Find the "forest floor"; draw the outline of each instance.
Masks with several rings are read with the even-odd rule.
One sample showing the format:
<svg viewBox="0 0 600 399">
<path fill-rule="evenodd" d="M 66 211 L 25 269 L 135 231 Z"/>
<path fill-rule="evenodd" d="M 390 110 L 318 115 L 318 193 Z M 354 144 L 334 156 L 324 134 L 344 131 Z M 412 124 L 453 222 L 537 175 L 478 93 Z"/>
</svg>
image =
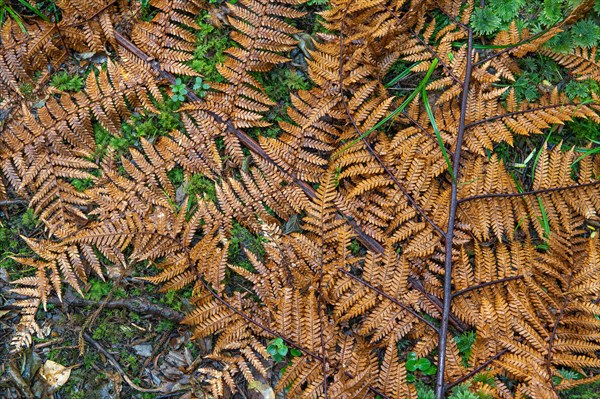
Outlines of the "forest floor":
<svg viewBox="0 0 600 399">
<path fill-rule="evenodd" d="M 136 265 L 133 270 L 107 269 L 112 281 L 105 282 L 97 278 L 91 278 L 83 299 L 67 287 L 62 302 L 51 300 L 46 309 L 38 313 L 38 320 L 47 336 L 35 340 L 16 363 L 9 355 L 9 342 L 19 315 L 10 305 L 16 297 L 10 290 L 10 282 L 27 273 L 10 257 L 32 254 L 20 236 L 36 237 L 37 224 L 32 212 L 19 202 L 0 207 L 0 398 L 44 397 L 37 370 L 51 360 L 70 370 L 69 378 L 54 394 L 54 398 L 83 399 L 133 398 L 140 399 L 178 398 L 182 399 L 205 398 L 201 377 L 194 372 L 200 358 L 210 351 L 211 342 L 191 340 L 191 331 L 178 323 L 189 309 L 190 291 L 158 293 L 155 286 L 138 277 L 150 275 L 147 264 Z M 306 7 L 310 12 L 298 26 L 304 32 L 300 37 L 300 45 L 289 54 L 291 61 L 277 67 L 261 79 L 267 93 L 277 104 L 269 115 L 270 122 L 285 120 L 284 111 L 294 91 L 311 88 L 312 84 L 303 69 L 305 45 L 310 45 L 310 35 L 320 30 L 315 13 L 327 8 L 325 0 L 309 0 Z M 231 45 L 228 26 L 223 24 L 224 4 L 222 0 L 209 0 L 208 9 L 198 16 L 197 49 L 190 66 L 204 77 L 204 82 L 223 81 L 215 66 L 223 60 L 223 51 Z M 122 154 L 131 146 L 139 146 L 141 138 L 154 138 L 181 125 L 176 100 L 167 100 L 160 106 L 161 114 L 137 114 L 123 127 L 122 138 L 115 139 L 98 126 L 96 136 L 99 154 L 110 148 Z M 526 173 L 527 165 L 522 162 L 540 149 L 544 141 L 583 148 L 600 142 L 600 127 L 590 121 L 569 123 L 543 137 L 520 139 L 514 147 L 498 146 L 494 151 L 519 173 Z M 548 87 L 568 84 L 567 93 L 583 98 L 600 89 L 594 81 L 564 83 L 567 79 L 556 64 L 548 59 L 537 55 L 523 59 L 523 72 L 514 84 L 518 95 L 531 100 Z M 107 58 L 101 55 L 90 62 L 74 54 L 50 80 L 49 84 L 61 90 L 73 92 L 80 90 L 94 63 L 101 64 Z M 585 45 L 591 47 L 597 45 L 600 38 L 600 18 L 595 10 L 581 25 L 576 25 L 556 40 L 554 46 Z M 240 226 L 234 226 L 235 234 L 229 249 L 229 259 L 238 264 L 248 262 L 244 250 L 259 254 L 263 251 L 260 239 Z M 542 29 L 552 22 L 552 11 L 561 7 L 560 0 L 545 0 L 522 5 L 522 22 Z M 487 4 L 472 22 L 473 29 L 482 36 L 491 35 L 503 27 L 503 21 L 492 14 L 512 1 L 495 0 Z M 180 194 L 199 194 L 214 197 L 215 188 L 211 181 L 199 175 L 186 183 L 176 171 L 169 176 Z M 564 399 L 592 399 L 600 397 L 600 383 L 564 393 Z M 279 132 L 277 127 L 251 132 L 255 135 L 276 136 Z M 257 391 L 241 388 L 248 398 L 258 399 L 262 397 Z M 85 189 L 87 182 L 74 179 L 73 184 Z M 396 88 L 410 87 L 413 82 L 405 81 Z M 430 388 L 424 387 L 422 399 L 428 398 Z M 41 9 L 53 2 L 39 1 Z M 399 72 L 406 64 L 396 67 Z"/>
</svg>

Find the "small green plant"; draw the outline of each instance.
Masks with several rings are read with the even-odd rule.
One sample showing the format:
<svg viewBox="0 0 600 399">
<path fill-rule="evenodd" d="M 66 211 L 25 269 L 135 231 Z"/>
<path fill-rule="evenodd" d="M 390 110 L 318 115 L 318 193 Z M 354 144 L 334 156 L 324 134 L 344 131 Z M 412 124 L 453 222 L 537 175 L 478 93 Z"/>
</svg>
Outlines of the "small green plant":
<svg viewBox="0 0 600 399">
<path fill-rule="evenodd" d="M 409 352 L 407 360 L 405 364 L 406 370 L 410 373 L 407 373 L 407 382 L 412 383 L 416 381 L 416 377 L 415 373 L 419 371 L 424 375 L 428 376 L 435 375 L 437 371 L 437 367 L 431 363 L 430 359 L 423 358 L 419 358 L 415 352 Z"/>
<path fill-rule="evenodd" d="M 176 102 L 180 102 L 185 100 L 185 98 L 188 93 L 188 91 L 185 84 L 183 83 L 181 78 L 177 78 L 174 85 L 173 83 L 170 87 L 173 93 L 171 97 L 172 100 Z"/>
<path fill-rule="evenodd" d="M 87 299 L 94 301 L 98 301 L 109 293 L 113 286 L 112 282 L 105 282 L 97 278 L 92 278 L 88 281 L 90 282 L 90 287 L 86 295 Z"/>
<path fill-rule="evenodd" d="M 196 33 L 197 41 L 194 53 L 194 59 L 190 62 L 190 67 L 202 76 L 204 81 L 213 82 L 222 82 L 224 79 L 217 70 L 216 66 L 223 63 L 225 60 L 224 51 L 233 44 L 226 29 L 220 29 L 214 26 L 211 22 L 211 16 L 206 10 L 202 10 L 197 20 L 199 29 Z M 216 0 L 210 0 L 211 4 Z M 228 2 L 234 4 L 233 0 Z M 217 0 L 220 4 L 223 1 Z"/>
<path fill-rule="evenodd" d="M 84 87 L 83 77 L 78 75 L 73 76 L 69 75 L 66 71 L 61 71 L 53 76 L 50 85 L 62 91 L 79 92 Z"/>
<path fill-rule="evenodd" d="M 158 323 L 156 327 L 156 332 L 159 333 L 172 330 L 173 329 L 175 325 L 172 321 L 163 319 L 161 319 Z"/>
<path fill-rule="evenodd" d="M 571 27 L 570 31 L 574 45 L 579 47 L 590 48 L 596 46 L 600 37 L 600 28 L 597 23 L 593 21 L 588 19 L 589 20 L 583 20 L 578 22 Z"/>
<path fill-rule="evenodd" d="M 476 331 L 468 331 L 454 337 L 456 343 L 460 354 L 462 355 L 462 360 L 465 367 L 468 367 L 468 364 L 471 353 L 472 346 L 476 339 Z"/>
<path fill-rule="evenodd" d="M 33 85 L 29 83 L 28 83 L 20 85 L 20 89 L 21 93 L 26 96 L 30 96 L 33 92 Z"/>
<path fill-rule="evenodd" d="M 599 91 L 599 87 L 598 82 L 593 80 L 579 81 L 574 81 L 572 80 L 567 83 L 565 87 L 565 92 L 570 99 L 573 100 L 578 99 L 581 101 L 591 100 L 592 96 L 592 92 L 596 93 Z"/>
<path fill-rule="evenodd" d="M 93 186 L 93 182 L 92 178 L 78 179 L 80 178 L 75 178 L 73 179 L 72 179 L 71 183 L 76 190 L 80 192 L 81 192 Z"/>
<path fill-rule="evenodd" d="M 193 89 L 199 97 L 203 97 L 206 96 L 206 91 L 210 88 L 209 84 L 205 83 L 201 77 L 196 77 L 194 82 Z"/>
<path fill-rule="evenodd" d="M 276 362 L 281 362 L 287 356 L 289 349 L 288 347 L 282 339 L 278 337 L 270 341 L 270 342 L 267 348 L 267 351 Z"/>
<path fill-rule="evenodd" d="M 278 337 L 269 342 L 269 344 L 267 347 L 267 352 L 270 354 L 274 361 L 279 362 L 283 361 L 287 356 L 289 352 L 290 357 L 295 357 L 302 356 L 302 352 L 300 350 L 293 348 L 290 349 L 283 340 L 282 338 Z"/>
<path fill-rule="evenodd" d="M 500 28 L 501 24 L 501 20 L 497 13 L 490 7 L 476 8 L 472 14 L 471 23 L 474 32 L 481 35 L 489 35 L 494 33 Z"/>
</svg>

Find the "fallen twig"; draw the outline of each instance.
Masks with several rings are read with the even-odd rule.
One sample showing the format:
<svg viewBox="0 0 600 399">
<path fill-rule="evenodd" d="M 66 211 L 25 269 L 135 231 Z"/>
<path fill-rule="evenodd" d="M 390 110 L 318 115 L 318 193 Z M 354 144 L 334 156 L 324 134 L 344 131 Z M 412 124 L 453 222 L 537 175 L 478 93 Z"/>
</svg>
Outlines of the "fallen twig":
<svg viewBox="0 0 600 399">
<path fill-rule="evenodd" d="M 145 388 L 141 387 L 133 382 L 125 372 L 115 358 L 86 332 L 83 332 L 83 337 L 87 342 L 93 346 L 100 352 L 101 352 L 117 371 L 130 387 L 140 392 L 146 392 L 150 393 L 154 392 L 164 392 L 159 388 Z"/>
<path fill-rule="evenodd" d="M 10 378 L 16 387 L 20 392 L 23 395 L 27 398 L 32 398 L 34 397 L 29 386 L 22 377 L 18 367 L 16 364 L 14 359 L 11 359 L 8 365 L 7 373 Z"/>
<path fill-rule="evenodd" d="M 126 309 L 139 314 L 147 314 L 155 316 L 178 323 L 183 319 L 184 315 L 168 307 L 150 302 L 149 300 L 142 298 L 128 298 L 124 299 L 117 299 L 106 302 L 103 308 L 112 309 Z M 98 305 L 98 302 L 82 298 L 73 294 L 68 294 L 63 297 L 63 303 L 68 307 L 81 307 Z M 61 304 L 58 298 L 48 298 L 48 303 Z"/>
</svg>

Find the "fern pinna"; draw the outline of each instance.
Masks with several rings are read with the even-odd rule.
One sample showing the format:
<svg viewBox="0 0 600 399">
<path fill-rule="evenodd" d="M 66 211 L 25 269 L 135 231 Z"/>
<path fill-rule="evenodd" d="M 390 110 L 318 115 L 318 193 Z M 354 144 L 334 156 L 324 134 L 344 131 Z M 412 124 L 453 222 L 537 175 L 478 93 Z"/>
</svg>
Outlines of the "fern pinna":
<svg viewBox="0 0 600 399">
<path fill-rule="evenodd" d="M 459 385 L 486 398 L 557 398 L 559 391 L 600 379 L 600 342 L 597 297 L 600 290 L 597 227 L 599 158 L 544 143 L 536 154 L 530 173 L 518 175 L 493 152 L 501 144 L 512 145 L 519 137 L 543 134 L 579 117 L 600 123 L 598 98 L 571 100 L 556 86 L 542 92 L 535 101 L 523 101 L 512 85 L 522 71 L 518 60 L 535 51 L 555 60 L 575 78 L 599 80 L 595 48 L 560 54 L 544 43 L 587 14 L 594 2 L 584 1 L 551 28 L 534 34 L 512 22 L 491 40 L 492 46 L 478 46 L 470 23 L 475 4 L 458 1 L 334 1 L 320 14 L 326 33 L 314 34 L 307 72 L 314 87 L 294 93 L 277 137 L 250 138 L 249 131 L 269 127 L 268 112 L 274 106 L 259 78 L 287 59 L 301 32 L 295 25 L 309 7 L 298 0 L 243 0 L 228 7 L 228 22 L 234 44 L 218 69 L 222 76 L 202 99 L 191 92 L 178 111 L 180 126 L 156 138 L 144 139 L 125 153 L 97 155 L 94 124 L 116 138 L 134 111 L 156 112 L 175 75 L 198 75 L 189 65 L 194 50 L 196 18 L 205 1 L 150 0 L 151 18 L 142 18 L 136 2 L 57 1 L 64 18 L 54 22 L 37 21 L 27 25 L 31 41 L 10 21 L 1 28 L 0 92 L 3 115 L 0 136 L 0 201 L 15 196 L 26 198 L 45 229 L 44 238 L 23 238 L 37 256 L 15 259 L 36 272 L 13 282 L 23 316 L 13 340 L 15 352 L 31 343 L 31 334 L 39 331 L 34 315 L 51 294 L 61 296 L 64 282 L 82 294 L 91 271 L 103 278 L 103 266 L 111 262 L 127 269 L 137 262 L 151 261 L 160 273 L 145 278 L 165 291 L 192 286 L 194 310 L 184 319 L 196 338 L 213 337 L 213 351 L 197 369 L 214 398 L 238 391 L 241 377 L 250 387 L 260 382 L 293 398 L 416 398 L 415 377 L 434 383 L 436 397 L 443 398 Z M 89 74 L 82 93 L 68 93 L 46 87 L 47 74 L 34 73 L 47 65 L 57 66 L 74 51 L 107 54 L 107 64 Z M 265 254 L 246 253 L 250 266 L 242 267 L 227 257 L 235 224 L 261 237 Z M 214 182 L 216 196 L 180 199 L 168 173 L 181 168 L 186 180 L 199 173 Z M 276 337 L 298 351 L 280 376 L 274 374 L 268 343 Z M 401 64 L 415 85 L 403 91 L 401 80 L 387 78 Z M 453 337 L 463 334 L 475 336 L 467 357 Z M 91 186 L 79 192 L 71 183 L 73 179 L 89 179 Z M 414 372 L 414 356 L 436 366 Z M 243 291 L 230 286 L 231 275 L 244 282 Z M 299 218 L 300 225 L 288 230 L 285 222 Z M 564 378 L 567 371 L 579 378 Z"/>
</svg>

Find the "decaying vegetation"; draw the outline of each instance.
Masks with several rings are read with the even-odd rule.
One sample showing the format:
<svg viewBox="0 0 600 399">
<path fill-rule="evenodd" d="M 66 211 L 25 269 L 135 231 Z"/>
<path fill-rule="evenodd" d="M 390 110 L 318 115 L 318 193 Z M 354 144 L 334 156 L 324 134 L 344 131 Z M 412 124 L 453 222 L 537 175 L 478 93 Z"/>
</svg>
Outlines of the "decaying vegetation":
<svg viewBox="0 0 600 399">
<path fill-rule="evenodd" d="M 31 272 L 12 282 L 22 316 L 12 342 L 15 353 L 31 344 L 32 335 L 40 332 L 35 314 L 53 297 L 61 298 L 67 286 L 83 295 L 91 275 L 104 279 L 107 264 L 127 270 L 140 263 L 156 266 L 158 273 L 145 277 L 165 292 L 191 287 L 193 309 L 183 320 L 198 338 L 213 337 L 214 345 L 206 363 L 198 365 L 207 391 L 215 398 L 239 391 L 240 386 L 285 393 L 289 398 L 417 398 L 418 381 L 429 381 L 440 399 L 459 386 L 464 398 L 558 398 L 559 392 L 600 379 L 599 263 L 598 225 L 600 160 L 593 149 L 546 142 L 525 161 L 523 174 L 495 151 L 527 136 L 544 135 L 576 120 L 600 123 L 598 94 L 576 95 L 576 81 L 600 80 L 595 47 L 582 45 L 567 53 L 547 44 L 589 15 L 594 3 L 584 0 L 567 7 L 565 16 L 534 33 L 516 21 L 492 28 L 472 24 L 486 9 L 470 1 L 334 0 L 320 13 L 320 31 L 311 35 L 298 28 L 310 7 L 299 0 L 243 0 L 219 10 L 200 0 L 153 0 L 148 4 L 122 0 L 56 0 L 56 15 L 5 21 L 1 31 L 0 74 L 0 204 L 6 206 L 26 200 L 44 233 L 36 238 L 22 237 L 34 255 L 13 258 Z M 520 61 L 534 54 L 546 57 L 568 73 L 570 86 L 547 84 L 532 99 L 514 85 L 525 69 Z M 218 75 L 199 74 L 197 16 L 211 12 L 216 26 L 227 23 L 230 41 L 215 42 Z M 266 76 L 288 61 L 292 52 L 301 56 L 287 85 L 293 92 L 289 101 L 276 99 L 265 89 Z M 256 238 L 259 251 L 230 251 L 240 228 Z M 84 79 L 56 73 L 75 58 L 91 65 Z M 126 132 L 133 125 L 153 132 L 128 143 Z M 285 359 L 288 366 L 274 377 L 272 365 Z M 143 126 L 139 115 L 147 115 L 152 122 Z M 471 336 L 468 348 L 460 342 Z"/>
</svg>

